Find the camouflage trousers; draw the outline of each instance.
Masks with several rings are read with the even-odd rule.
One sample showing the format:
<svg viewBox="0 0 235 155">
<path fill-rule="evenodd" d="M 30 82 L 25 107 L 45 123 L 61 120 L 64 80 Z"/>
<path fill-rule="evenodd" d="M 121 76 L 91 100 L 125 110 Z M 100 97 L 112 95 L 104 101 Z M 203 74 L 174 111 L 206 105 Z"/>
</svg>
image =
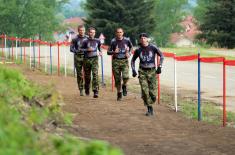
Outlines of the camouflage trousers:
<svg viewBox="0 0 235 155">
<path fill-rule="evenodd" d="M 91 71 L 92 73 L 92 89 L 93 91 L 96 90 L 98 91 L 99 87 L 98 70 L 98 57 L 95 57 L 91 58 L 85 58 L 84 60 L 84 64 L 85 80 L 85 89 L 88 90 L 90 89 L 91 75 Z"/>
<path fill-rule="evenodd" d="M 129 78 L 129 68 L 128 59 L 113 59 L 112 62 L 112 70 L 114 75 L 115 83 L 115 88 L 116 86 L 117 90 L 120 90 L 121 88 L 121 82 L 123 79 L 123 85 L 126 85 Z"/>
<path fill-rule="evenodd" d="M 144 70 L 140 68 L 139 69 L 139 82 L 141 86 L 142 96 L 142 97 L 144 101 L 145 106 L 152 106 L 156 101 L 156 91 L 157 87 L 156 80 L 157 82 L 156 77 L 156 73 L 155 69 L 148 70 Z"/>
<path fill-rule="evenodd" d="M 78 88 L 81 90 L 83 90 L 83 73 L 84 59 L 84 55 L 82 55 L 74 54 L 74 63 L 77 75 L 77 80 Z"/>
</svg>

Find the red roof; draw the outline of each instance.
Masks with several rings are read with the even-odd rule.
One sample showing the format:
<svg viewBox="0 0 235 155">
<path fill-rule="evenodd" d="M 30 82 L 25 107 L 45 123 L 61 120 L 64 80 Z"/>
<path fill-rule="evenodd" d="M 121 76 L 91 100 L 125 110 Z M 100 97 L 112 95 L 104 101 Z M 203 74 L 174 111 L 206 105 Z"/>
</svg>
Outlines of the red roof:
<svg viewBox="0 0 235 155">
<path fill-rule="evenodd" d="M 199 31 L 194 19 L 193 16 L 188 16 L 179 24 L 183 27 L 184 31 L 185 32 L 175 33 L 172 34 L 170 39 L 172 43 L 176 43 L 178 41 L 183 38 L 186 38 L 192 41 L 193 41 L 195 37 L 200 31 Z"/>
<path fill-rule="evenodd" d="M 66 24 L 72 24 L 83 25 L 84 23 L 83 19 L 82 21 L 83 18 L 79 17 L 75 17 L 73 18 L 65 19 L 64 22 Z"/>
</svg>

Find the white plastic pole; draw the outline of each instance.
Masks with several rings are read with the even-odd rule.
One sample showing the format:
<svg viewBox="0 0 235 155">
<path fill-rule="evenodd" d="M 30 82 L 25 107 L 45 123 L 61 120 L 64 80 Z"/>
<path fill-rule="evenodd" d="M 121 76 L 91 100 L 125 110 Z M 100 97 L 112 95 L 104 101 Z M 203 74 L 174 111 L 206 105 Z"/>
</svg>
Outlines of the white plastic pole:
<svg viewBox="0 0 235 155">
<path fill-rule="evenodd" d="M 63 49 L 65 50 L 63 50 L 64 54 L 64 64 L 65 62 L 64 66 L 65 72 L 65 77 L 67 77 L 67 56 L 66 52 L 67 54 L 66 50 L 66 46 L 65 45 Z"/>
<path fill-rule="evenodd" d="M 45 72 L 47 72 L 47 54 L 48 50 L 47 52 L 49 46 L 46 46 L 46 49 L 44 50 L 45 54 L 44 52 L 45 58 Z"/>
<path fill-rule="evenodd" d="M 7 45 L 6 42 L 6 38 L 7 36 L 5 34 L 5 56 L 7 61 L 7 53 L 6 55 L 7 52 L 7 48 L 6 50 Z"/>
<path fill-rule="evenodd" d="M 16 61 L 18 57 L 18 41 L 16 36 Z"/>
<path fill-rule="evenodd" d="M 176 58 L 175 60 L 176 53 L 174 56 L 174 91 L 175 99 L 174 97 L 175 103 L 175 111 L 177 112 L 178 111 L 177 98 L 177 72 L 176 68 L 177 70 L 176 64 L 177 66 L 176 62 Z"/>
<path fill-rule="evenodd" d="M 31 37 L 30 39 L 30 52 L 29 50 L 30 54 L 30 70 L 31 68 L 31 55 L 32 51 L 31 46 Z"/>
</svg>

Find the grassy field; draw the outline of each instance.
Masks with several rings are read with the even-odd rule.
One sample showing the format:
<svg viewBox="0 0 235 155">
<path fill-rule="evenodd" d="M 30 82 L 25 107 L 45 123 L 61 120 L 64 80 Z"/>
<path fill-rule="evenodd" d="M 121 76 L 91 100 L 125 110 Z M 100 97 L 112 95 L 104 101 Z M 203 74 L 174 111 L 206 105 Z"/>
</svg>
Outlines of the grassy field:
<svg viewBox="0 0 235 155">
<path fill-rule="evenodd" d="M 210 57 L 223 56 L 227 59 L 234 59 L 235 61 L 235 55 L 235 50 L 220 49 L 210 48 L 199 48 L 197 47 L 193 48 L 189 48 L 186 47 L 182 48 L 161 48 L 162 51 L 167 52 L 176 53 L 177 56 L 187 55 L 191 55 L 198 54 L 199 50 L 202 57 Z M 226 50 L 226 52 L 234 53 L 233 55 L 234 55 L 234 56 L 228 55 L 224 54 Z M 217 52 L 212 53 L 214 52 L 211 51 L 221 51 L 220 55 L 219 53 L 218 55 Z"/>
<path fill-rule="evenodd" d="M 221 108 L 217 104 L 207 100 L 203 99 L 202 98 L 201 109 L 202 117 L 202 121 L 206 122 L 211 124 L 218 125 L 222 126 L 222 118 L 223 112 Z M 190 118 L 188 119 L 193 119 L 197 120 L 198 118 L 198 110 L 197 99 L 193 98 L 186 98 L 178 96 L 178 106 L 179 112 L 183 113 L 185 117 Z M 174 100 L 173 96 L 174 95 L 162 90 L 161 96 L 161 100 L 163 104 L 165 104 L 170 107 L 173 108 L 173 105 L 168 103 L 173 103 L 172 101 Z M 227 110 L 227 126 L 235 128 L 235 113 L 233 112 L 228 112 Z"/>
</svg>

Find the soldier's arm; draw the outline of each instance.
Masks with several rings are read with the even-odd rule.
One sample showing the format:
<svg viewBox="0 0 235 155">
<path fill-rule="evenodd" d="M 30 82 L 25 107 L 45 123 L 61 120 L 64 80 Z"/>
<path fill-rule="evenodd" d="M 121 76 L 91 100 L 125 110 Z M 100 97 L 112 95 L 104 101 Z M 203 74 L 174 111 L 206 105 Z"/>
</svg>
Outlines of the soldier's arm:
<svg viewBox="0 0 235 155">
<path fill-rule="evenodd" d="M 102 52 L 101 49 L 101 43 L 99 39 L 98 44 L 98 49 L 101 53 Z"/>
<path fill-rule="evenodd" d="M 76 45 L 76 39 L 73 39 L 70 46 L 70 52 L 75 53 L 77 52 Z"/>
<path fill-rule="evenodd" d="M 135 69 L 135 62 L 138 56 L 138 50 L 135 50 L 134 54 L 131 61 L 132 72 L 132 76 L 135 77 L 137 76 L 137 73 Z"/>
<path fill-rule="evenodd" d="M 100 40 L 99 39 L 98 45 L 99 55 L 101 56 L 102 55 L 101 44 Z"/>
<path fill-rule="evenodd" d="M 135 70 L 135 62 L 138 57 L 138 50 L 136 50 L 135 49 L 134 54 L 131 60 L 131 66 L 132 70 Z"/>
<path fill-rule="evenodd" d="M 155 50 L 157 55 L 160 56 L 160 61 L 159 66 L 162 66 L 164 60 L 164 56 L 160 49 L 159 48 L 155 46 L 156 49 Z"/>
<path fill-rule="evenodd" d="M 108 55 L 113 55 L 114 53 L 114 42 L 112 40 L 109 48 L 107 52 Z"/>
</svg>

